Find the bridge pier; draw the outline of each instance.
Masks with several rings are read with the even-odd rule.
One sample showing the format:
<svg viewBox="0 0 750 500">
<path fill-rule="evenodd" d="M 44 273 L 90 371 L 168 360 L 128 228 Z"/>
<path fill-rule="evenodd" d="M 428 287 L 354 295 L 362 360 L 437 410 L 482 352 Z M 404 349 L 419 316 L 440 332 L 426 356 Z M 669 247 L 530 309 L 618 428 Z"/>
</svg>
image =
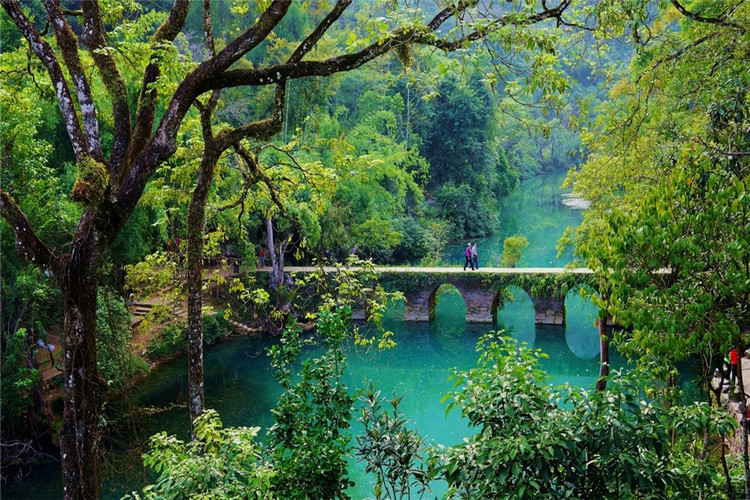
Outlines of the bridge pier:
<svg viewBox="0 0 750 500">
<path fill-rule="evenodd" d="M 535 324 L 540 325 L 552 325 L 565 326 L 565 311 L 564 298 L 542 297 L 533 297 L 532 301 L 535 308 Z"/>
<path fill-rule="evenodd" d="M 434 317 L 435 295 L 433 290 L 422 290 L 418 292 L 409 294 L 404 294 L 405 299 L 404 316 L 404 321 L 429 321 Z"/>
<path fill-rule="evenodd" d="M 497 300 L 498 292 L 492 289 L 487 289 L 480 283 L 469 283 L 456 286 L 463 297 L 467 307 L 466 312 L 466 323 L 484 323 L 491 324 L 495 322 L 496 316 Z"/>
</svg>

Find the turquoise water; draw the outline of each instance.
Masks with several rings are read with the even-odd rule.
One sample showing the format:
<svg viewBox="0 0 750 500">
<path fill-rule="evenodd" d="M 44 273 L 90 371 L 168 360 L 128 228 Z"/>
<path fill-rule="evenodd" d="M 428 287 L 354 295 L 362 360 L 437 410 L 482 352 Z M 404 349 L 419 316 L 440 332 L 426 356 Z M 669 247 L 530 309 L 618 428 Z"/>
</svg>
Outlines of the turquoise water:
<svg viewBox="0 0 750 500">
<path fill-rule="evenodd" d="M 530 245 L 522 251 L 521 259 L 516 267 L 561 267 L 572 260 L 572 251 L 568 250 L 558 259 L 556 247 L 557 242 L 567 227 L 577 227 L 582 221 L 582 211 L 570 208 L 562 203 L 567 191 L 560 188 L 566 174 L 562 172 L 536 177 L 523 181 L 519 187 L 498 203 L 499 223 L 494 235 L 488 237 L 470 240 L 477 242 L 480 267 L 500 267 L 504 239 L 511 236 L 519 235 L 526 236 Z M 456 242 L 446 246 L 442 256 L 443 263 L 447 265 L 463 265 L 466 242 Z"/>
<path fill-rule="evenodd" d="M 429 323 L 406 323 L 401 320 L 403 309 L 395 308 L 385 322 L 386 328 L 394 332 L 398 346 L 388 351 L 364 354 L 351 350 L 346 384 L 353 390 L 363 386 L 366 378 L 375 380 L 384 395 L 406 394 L 400 408 L 413 422 L 414 427 L 432 443 L 456 444 L 471 431 L 456 411 L 446 415 L 440 399 L 453 388 L 449 378 L 453 369 L 469 369 L 477 364 L 476 341 L 490 330 L 505 330 L 519 341 L 540 348 L 549 355 L 541 364 L 556 384 L 569 383 L 586 388 L 593 388 L 598 372 L 598 332 L 594 325 L 595 307 L 572 292 L 566 298 L 567 327 L 535 327 L 533 304 L 522 290 L 514 290 L 514 299 L 499 312 L 497 325 L 466 325 L 464 302 L 454 288 L 448 287 L 439 298 L 435 320 Z M 273 424 L 271 410 L 281 391 L 273 375 L 264 349 L 275 340 L 241 337 L 207 348 L 205 355 L 206 406 L 219 412 L 224 425 L 269 427 Z M 566 226 L 579 224 L 581 214 L 564 206 L 559 186 L 564 174 L 528 180 L 501 206 L 499 235 L 479 240 L 480 266 L 499 265 L 503 237 L 523 233 L 530 241 L 519 266 L 561 266 L 571 258 L 556 259 L 554 245 Z M 142 412 L 136 429 L 141 441 L 160 430 L 184 439 L 188 437 L 186 358 L 182 356 L 163 365 L 141 382 L 134 395 Z M 119 498 L 126 492 L 139 488 L 145 482 L 143 470 L 138 466 L 139 450 L 130 448 L 129 454 L 121 452 L 129 446 L 126 442 L 117 445 L 118 453 L 109 455 L 103 470 L 105 475 L 104 498 Z M 53 499 L 62 497 L 59 464 L 36 468 L 30 480 L 3 484 L 2 498 Z M 348 493 L 356 499 L 369 496 L 369 480 L 352 458 L 351 475 L 357 486 Z M 126 435 L 133 443 L 132 429 L 126 430 L 124 421 L 113 415 L 104 433 L 111 436 Z M 461 263 L 462 244 L 446 250 L 445 263 Z M 436 484 L 434 493 L 439 494 L 442 485 Z M 616 357 L 612 362 L 615 367 L 622 362 Z"/>
<path fill-rule="evenodd" d="M 594 321 L 595 307 L 571 292 L 566 300 L 567 327 L 535 327 L 533 306 L 526 293 L 515 289 L 514 300 L 499 312 L 497 325 L 466 325 L 465 307 L 459 294 L 449 287 L 439 297 L 435 320 L 429 323 L 406 323 L 400 320 L 403 308 L 395 308 L 383 325 L 394 333 L 398 346 L 390 350 L 365 354 L 351 350 L 349 357 L 349 370 L 345 382 L 351 390 L 364 386 L 364 379 L 374 379 L 384 396 L 406 394 L 400 409 L 413 421 L 413 426 L 432 443 L 450 445 L 458 443 L 471 431 L 456 411 L 446 415 L 440 399 L 453 388 L 449 378 L 454 369 L 467 369 L 476 365 L 476 341 L 490 330 L 504 329 L 519 341 L 544 350 L 550 356 L 541 363 L 556 385 L 567 382 L 586 388 L 593 388 L 598 372 L 598 336 Z M 270 427 L 272 423 L 271 409 L 280 393 L 264 349 L 276 340 L 240 337 L 208 348 L 205 354 L 206 405 L 218 411 L 225 425 Z M 182 356 L 165 364 L 144 380 L 134 394 L 137 404 L 147 409 L 140 418 L 140 437 L 144 438 L 159 431 L 166 431 L 183 439 L 187 439 L 188 419 L 186 405 L 186 358 Z M 131 450 L 130 454 L 111 455 L 104 469 L 106 476 L 104 498 L 117 498 L 143 484 L 143 471 L 137 468 L 137 451 Z M 60 498 L 59 466 L 38 469 L 31 481 L 7 484 L 3 489 L 3 498 Z M 372 479 L 364 476 L 363 467 L 352 458 L 351 475 L 357 486 L 349 492 L 352 498 L 366 498 L 370 493 L 369 484 Z M 439 494 L 443 486 L 435 484 L 435 494 Z M 355 435 L 359 430 L 356 423 L 351 431 Z M 112 427 L 123 423 L 112 420 Z M 612 364 L 621 364 L 616 358 Z"/>
</svg>

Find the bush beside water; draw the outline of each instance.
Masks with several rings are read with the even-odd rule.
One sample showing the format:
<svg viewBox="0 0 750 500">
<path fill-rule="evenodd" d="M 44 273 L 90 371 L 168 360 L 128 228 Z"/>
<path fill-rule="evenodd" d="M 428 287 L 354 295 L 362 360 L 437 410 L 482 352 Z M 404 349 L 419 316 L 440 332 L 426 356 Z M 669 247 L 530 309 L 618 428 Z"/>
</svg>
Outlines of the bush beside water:
<svg viewBox="0 0 750 500">
<path fill-rule="evenodd" d="M 179 353 L 187 351 L 188 346 L 187 331 L 187 326 L 186 322 L 178 322 L 166 325 L 162 331 L 155 335 L 147 349 L 146 356 L 149 361 L 154 362 L 162 359 L 171 357 Z M 224 316 L 224 312 L 221 311 L 214 315 L 205 315 L 202 319 L 204 338 L 204 344 L 210 344 L 223 337 L 228 333 L 228 322 Z"/>
</svg>

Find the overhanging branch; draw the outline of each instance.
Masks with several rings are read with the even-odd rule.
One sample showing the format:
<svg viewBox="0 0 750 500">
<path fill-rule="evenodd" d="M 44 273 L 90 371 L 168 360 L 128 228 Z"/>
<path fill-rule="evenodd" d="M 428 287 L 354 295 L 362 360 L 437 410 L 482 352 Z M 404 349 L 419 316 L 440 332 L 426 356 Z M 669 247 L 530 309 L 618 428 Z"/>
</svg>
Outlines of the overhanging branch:
<svg viewBox="0 0 750 500">
<path fill-rule="evenodd" d="M 50 249 L 39 239 L 24 213 L 9 194 L 3 190 L 0 190 L 0 214 L 7 221 L 15 235 L 15 245 L 16 249 L 21 256 L 44 269 L 56 274 L 57 270 L 53 263 L 55 262 L 54 255 Z"/>
<path fill-rule="evenodd" d="M 203 82 L 198 88 L 200 93 L 220 88 L 236 87 L 245 85 L 254 86 L 268 85 L 286 80 L 314 76 L 326 76 L 355 69 L 405 43 L 414 43 L 433 46 L 448 51 L 454 51 L 469 43 L 480 39 L 499 27 L 511 25 L 530 25 L 553 19 L 559 20 L 572 1 L 564 0 L 554 8 L 548 8 L 527 17 L 507 16 L 488 23 L 483 27 L 454 40 L 448 40 L 437 37 L 434 30 L 446 20 L 447 13 L 440 14 L 425 28 L 400 28 L 391 33 L 386 39 L 374 43 L 355 53 L 341 55 L 318 61 L 300 61 L 301 57 L 291 57 L 287 62 L 266 68 L 229 70 L 217 77 Z M 459 2 L 459 7 L 465 9 L 475 4 L 475 2 Z M 298 47 L 296 54 L 302 51 L 303 44 Z M 455 10 L 450 10 L 455 15 L 459 13 Z M 312 47 L 307 45 L 307 51 Z"/>
<path fill-rule="evenodd" d="M 21 10 L 16 0 L 1 0 L 4 9 L 27 41 L 34 52 L 47 69 L 49 75 L 55 90 L 58 103 L 76 159 L 81 160 L 88 155 L 88 148 L 77 115 L 69 87 L 59 63 L 51 47 L 37 32 Z"/>
<path fill-rule="evenodd" d="M 688 18 L 697 22 L 712 24 L 733 28 L 737 30 L 743 35 L 748 32 L 746 28 L 730 21 L 723 17 L 705 17 L 690 11 L 686 8 L 677 0 L 671 0 L 672 5 L 683 15 Z"/>
</svg>

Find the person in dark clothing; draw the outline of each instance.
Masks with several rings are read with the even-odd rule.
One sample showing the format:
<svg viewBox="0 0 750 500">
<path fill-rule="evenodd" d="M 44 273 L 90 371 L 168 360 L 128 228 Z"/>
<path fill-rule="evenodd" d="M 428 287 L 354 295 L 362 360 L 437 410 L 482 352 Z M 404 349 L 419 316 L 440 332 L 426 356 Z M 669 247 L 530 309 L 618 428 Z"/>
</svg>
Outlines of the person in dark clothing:
<svg viewBox="0 0 750 500">
<path fill-rule="evenodd" d="M 472 256 L 472 250 L 471 243 L 467 243 L 467 245 L 466 249 L 464 253 L 465 259 L 464 270 L 466 270 L 467 265 L 469 265 L 473 271 L 474 267 Z"/>
<path fill-rule="evenodd" d="M 475 243 L 471 246 L 472 269 L 478 269 L 478 261 L 477 244 Z"/>
</svg>

